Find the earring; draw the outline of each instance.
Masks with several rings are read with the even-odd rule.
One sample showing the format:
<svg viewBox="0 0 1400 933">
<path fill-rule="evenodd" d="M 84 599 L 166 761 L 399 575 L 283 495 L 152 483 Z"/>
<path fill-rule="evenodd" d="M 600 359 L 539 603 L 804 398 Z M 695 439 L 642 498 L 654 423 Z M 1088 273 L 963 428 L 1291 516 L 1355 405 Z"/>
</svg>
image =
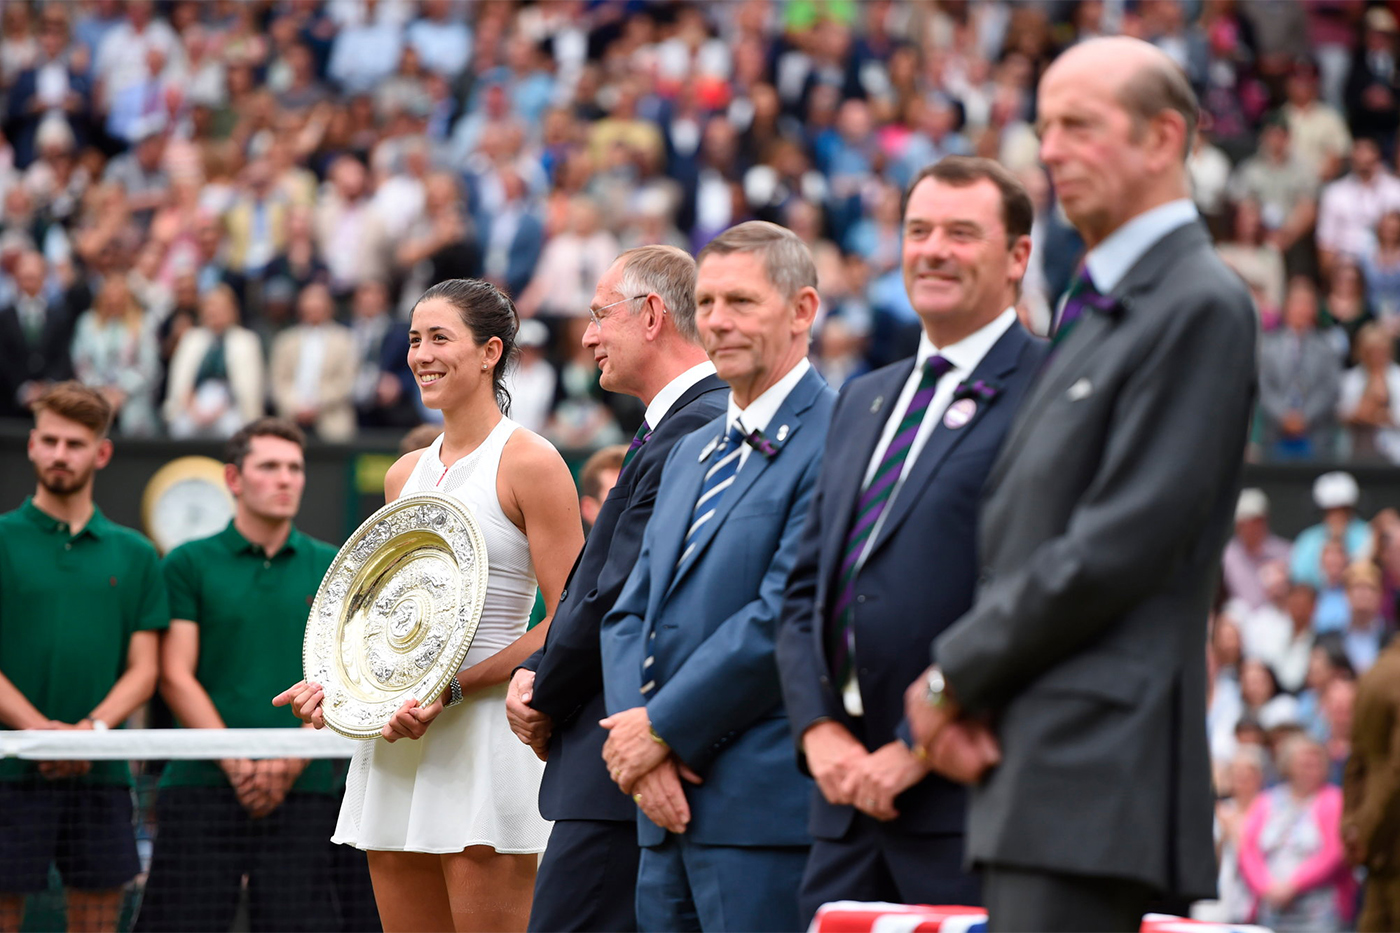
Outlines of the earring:
<svg viewBox="0 0 1400 933">
<path fill-rule="evenodd" d="M 490 367 L 486 364 L 483 364 L 482 369 L 484 371 L 485 371 Z"/>
</svg>

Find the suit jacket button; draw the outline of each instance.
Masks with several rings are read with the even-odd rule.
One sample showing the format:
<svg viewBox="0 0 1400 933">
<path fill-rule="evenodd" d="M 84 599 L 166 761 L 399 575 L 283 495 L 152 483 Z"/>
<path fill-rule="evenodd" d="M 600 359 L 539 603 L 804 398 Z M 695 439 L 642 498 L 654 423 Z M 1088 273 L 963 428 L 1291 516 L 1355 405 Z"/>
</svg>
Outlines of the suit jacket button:
<svg viewBox="0 0 1400 933">
<path fill-rule="evenodd" d="M 865 595 L 856 595 L 856 603 L 865 603 L 866 599 Z"/>
<path fill-rule="evenodd" d="M 824 686 L 829 686 L 830 684 L 829 678 L 825 675 L 820 675 L 819 682 Z"/>
<path fill-rule="evenodd" d="M 567 598 L 568 592 L 567 587 L 561 591 L 559 599 L 561 602 Z"/>
</svg>

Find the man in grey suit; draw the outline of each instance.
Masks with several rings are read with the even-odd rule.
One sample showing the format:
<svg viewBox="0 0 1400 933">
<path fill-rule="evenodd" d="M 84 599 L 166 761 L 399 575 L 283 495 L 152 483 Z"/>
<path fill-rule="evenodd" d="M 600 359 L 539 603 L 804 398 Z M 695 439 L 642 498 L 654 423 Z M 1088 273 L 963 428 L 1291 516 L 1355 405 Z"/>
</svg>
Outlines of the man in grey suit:
<svg viewBox="0 0 1400 933">
<path fill-rule="evenodd" d="M 1167 55 L 1139 40 L 1115 38 L 1077 44 L 1045 72 L 1038 94 L 1041 153 L 1065 210 L 1089 246 L 1084 270 L 1057 314 L 1050 358 L 1015 421 L 987 482 L 979 533 L 981 576 L 975 606 L 933 642 L 934 663 L 905 695 L 915 745 L 943 775 L 971 784 L 967 856 L 981 871 L 991 930 L 1136 930 L 1147 904 L 1159 897 L 1200 898 L 1215 892 L 1211 791 L 1205 726 L 1207 613 L 1236 497 L 1254 386 L 1255 314 L 1244 284 L 1218 259 L 1192 204 L 1184 162 L 1196 124 L 1197 105 L 1188 81 Z"/>
<path fill-rule="evenodd" d="M 1262 336 L 1259 349 L 1259 386 L 1266 455 L 1273 459 L 1325 458 L 1334 455 L 1337 425 L 1336 412 L 1342 373 L 1341 361 L 1330 341 L 1317 330 L 1318 302 L 1316 287 L 1308 278 L 1296 277 L 1290 283 L 1283 314 L 1284 327 Z"/>
</svg>

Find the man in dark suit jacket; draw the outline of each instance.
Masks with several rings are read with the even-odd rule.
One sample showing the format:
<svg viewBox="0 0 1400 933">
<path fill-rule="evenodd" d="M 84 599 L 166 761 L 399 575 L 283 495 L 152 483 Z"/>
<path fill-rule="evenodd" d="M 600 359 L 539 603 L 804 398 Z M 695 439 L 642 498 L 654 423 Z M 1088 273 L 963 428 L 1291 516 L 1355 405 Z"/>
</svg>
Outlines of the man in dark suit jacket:
<svg viewBox="0 0 1400 933">
<path fill-rule="evenodd" d="M 966 789 L 930 772 L 905 741 L 903 688 L 925 667 L 923 647 L 971 607 L 977 578 L 976 528 L 981 489 L 1017 409 L 1042 361 L 1046 347 L 1018 324 L 1014 306 L 1031 250 L 1032 201 L 1016 177 L 990 159 L 951 156 L 925 169 L 911 182 L 904 215 L 903 279 L 924 327 L 917 355 L 850 382 L 840 394 L 799 556 L 788 584 L 777 655 L 799 755 L 816 780 L 810 827 L 815 840 L 799 897 L 805 923 L 822 903 L 843 899 L 943 904 L 979 904 L 977 879 L 962 869 Z"/>
<path fill-rule="evenodd" d="M 517 669 L 508 692 L 507 711 L 515 732 L 547 760 L 539 798 L 540 814 L 555 822 L 537 879 L 530 920 L 530 930 L 635 931 L 635 890 L 638 856 L 635 805 L 613 785 L 601 756 L 606 733 L 598 724 L 605 715 L 599 634 L 602 617 L 612 607 L 640 552 L 643 532 L 652 513 L 664 463 L 674 443 L 722 413 L 728 392 L 701 348 L 695 324 L 695 261 L 683 251 L 669 246 L 646 246 L 623 253 L 600 279 L 591 308 L 597 322 L 582 338 L 598 359 L 604 388 L 640 398 L 647 406 L 646 417 L 567 582 L 544 646 Z"/>
<path fill-rule="evenodd" d="M 982 871 L 991 930 L 1136 930 L 1150 901 L 1211 897 L 1215 888 L 1211 789 L 1205 724 L 1207 616 L 1236 497 L 1254 392 L 1256 317 L 1246 287 L 1218 258 L 1191 202 L 1185 166 L 1198 111 L 1185 76 L 1165 54 L 1138 39 L 1112 38 L 1076 44 L 1045 71 L 1038 98 L 1041 153 L 1067 213 L 1089 245 L 1084 271 L 1057 314 L 1049 360 L 1017 416 L 988 481 L 979 529 L 981 576 L 975 607 L 933 642 L 933 666 L 905 694 L 914 737 L 941 773 L 971 783 L 967 854 Z"/>
<path fill-rule="evenodd" d="M 0 416 L 28 417 L 30 403 L 39 397 L 48 385 L 72 378 L 71 344 L 73 333 L 73 316 L 64 304 L 51 302 L 45 295 L 47 263 L 39 253 L 30 251 L 21 256 L 15 266 L 16 296 L 14 303 L 0 310 Z"/>
<path fill-rule="evenodd" d="M 819 303 L 815 265 L 805 245 L 792 232 L 765 222 L 748 222 L 729 229 L 706 246 L 697 259 L 697 318 L 706 350 L 732 391 L 725 413 L 677 443 L 669 455 L 638 562 L 601 631 L 608 737 L 603 753 L 615 782 L 642 810 L 637 829 L 642 851 L 637 882 L 638 923 L 641 930 L 797 930 L 799 926 L 796 894 L 810 843 L 805 820 L 811 785 L 796 766 L 773 653 L 784 585 L 793 566 L 836 396 L 808 362 L 809 330 Z"/>
</svg>

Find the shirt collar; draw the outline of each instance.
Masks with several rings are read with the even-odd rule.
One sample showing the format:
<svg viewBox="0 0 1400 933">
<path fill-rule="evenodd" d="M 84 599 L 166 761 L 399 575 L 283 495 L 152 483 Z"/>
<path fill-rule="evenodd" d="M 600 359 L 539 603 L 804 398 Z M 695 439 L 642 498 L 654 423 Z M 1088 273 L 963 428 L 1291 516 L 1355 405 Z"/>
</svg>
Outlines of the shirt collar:
<svg viewBox="0 0 1400 933">
<path fill-rule="evenodd" d="M 940 355 L 952 363 L 956 371 L 968 373 L 975 369 L 989 350 L 1018 320 L 1014 307 L 1008 307 L 990 322 L 958 341 L 943 348 L 935 347 L 925 331 L 921 331 L 915 366 L 916 371 L 935 354 Z"/>
<path fill-rule="evenodd" d="M 249 541 L 236 528 L 232 519 L 225 529 L 217 535 L 220 540 L 232 554 L 252 553 L 261 559 L 267 559 L 268 555 L 262 546 Z M 290 530 L 287 540 L 272 558 L 275 558 L 285 553 L 295 553 L 303 537 L 294 525 Z"/>
<path fill-rule="evenodd" d="M 653 431 L 683 394 L 700 381 L 716 371 L 712 362 L 707 360 L 687 370 L 677 376 L 658 392 L 646 409 L 645 418 L 647 424 Z"/>
<path fill-rule="evenodd" d="M 1134 217 L 1121 226 L 1089 252 L 1085 260 L 1095 287 L 1101 293 L 1107 295 L 1115 289 L 1133 266 L 1154 245 L 1169 233 L 1197 219 L 1199 215 L 1194 203 L 1188 199 L 1179 199 L 1158 206 Z"/>
<path fill-rule="evenodd" d="M 20 508 L 21 514 L 46 533 L 56 533 L 71 534 L 71 526 L 66 522 L 61 521 L 39 508 L 30 495 Z M 94 504 L 93 514 L 76 537 L 85 534 L 90 534 L 95 538 L 101 538 L 107 529 L 108 520 Z"/>
<path fill-rule="evenodd" d="M 755 430 L 764 431 L 788 395 L 811 367 L 808 358 L 804 357 L 776 383 L 751 402 L 747 408 L 739 409 L 731 392 L 728 405 L 727 425 L 732 425 L 738 422 L 745 434 Z"/>
</svg>

